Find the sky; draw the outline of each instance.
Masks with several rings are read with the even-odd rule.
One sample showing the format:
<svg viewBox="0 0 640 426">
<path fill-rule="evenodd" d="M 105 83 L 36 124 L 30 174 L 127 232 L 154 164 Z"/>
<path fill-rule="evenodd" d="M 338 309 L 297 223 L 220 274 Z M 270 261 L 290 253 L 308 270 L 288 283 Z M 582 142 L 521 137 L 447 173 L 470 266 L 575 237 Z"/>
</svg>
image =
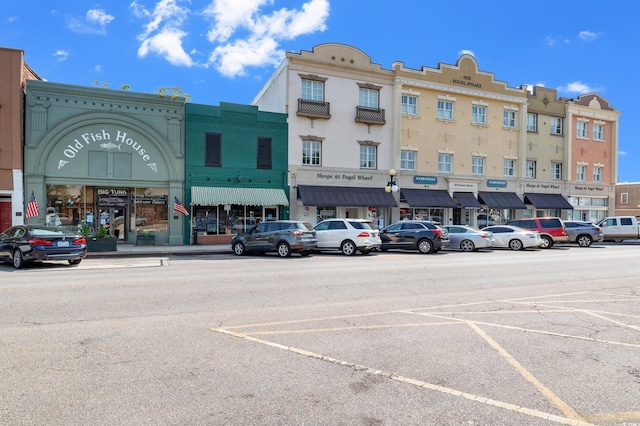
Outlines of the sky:
<svg viewBox="0 0 640 426">
<path fill-rule="evenodd" d="M 91 1 L 71 0 L 8 0 L 0 9 L 0 46 L 24 50 L 26 63 L 41 77 L 51 82 L 153 93 L 163 87 L 188 96 L 190 102 L 213 105 L 223 102 L 249 104 L 288 52 L 311 51 L 314 46 L 325 43 L 343 43 L 360 49 L 385 69 L 391 69 L 394 61 L 401 61 L 407 68 L 436 67 L 440 64 L 455 64 L 461 54 L 470 53 L 476 58 L 480 70 L 491 73 L 511 87 L 538 85 L 556 89 L 561 97 L 572 98 L 595 91 L 620 112 L 618 182 L 640 182 L 640 145 L 632 123 L 640 123 L 640 78 L 638 71 L 640 47 L 640 2 L 632 0 L 539 0 L 532 2 L 505 0 L 470 1 L 396 0 L 114 0 Z"/>
</svg>

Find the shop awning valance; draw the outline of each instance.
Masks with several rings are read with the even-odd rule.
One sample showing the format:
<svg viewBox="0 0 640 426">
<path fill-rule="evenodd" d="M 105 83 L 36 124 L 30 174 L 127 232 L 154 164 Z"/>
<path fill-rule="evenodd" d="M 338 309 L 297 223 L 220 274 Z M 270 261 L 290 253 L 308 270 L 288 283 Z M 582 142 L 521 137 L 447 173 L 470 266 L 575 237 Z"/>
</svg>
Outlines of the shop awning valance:
<svg viewBox="0 0 640 426">
<path fill-rule="evenodd" d="M 480 203 L 472 193 L 468 192 L 454 192 L 453 197 L 457 200 L 460 207 L 468 209 L 480 209 L 483 207 Z"/>
<path fill-rule="evenodd" d="M 289 202 L 284 190 L 280 189 L 264 188 L 244 188 L 222 187 L 207 187 L 195 186 L 191 188 L 191 204 L 201 206 L 233 205 L 260 206 L 277 206 L 281 205 L 288 206 Z"/>
<path fill-rule="evenodd" d="M 479 200 L 489 208 L 500 209 L 527 209 L 526 205 L 522 201 L 514 192 L 486 192 L 480 191 L 478 195 Z"/>
<path fill-rule="evenodd" d="M 525 203 L 530 204 L 534 206 L 538 209 L 573 209 L 573 206 L 560 194 L 552 194 L 530 193 L 524 193 Z"/>
<path fill-rule="evenodd" d="M 411 208 L 455 208 L 457 205 L 446 190 L 409 189 L 403 189 L 402 194 Z"/>
<path fill-rule="evenodd" d="M 347 207 L 382 207 L 391 205 L 396 207 L 396 202 L 391 194 L 385 192 L 384 188 L 350 187 L 320 186 L 298 185 L 298 194 L 305 206 L 330 207 L 340 206 Z"/>
</svg>

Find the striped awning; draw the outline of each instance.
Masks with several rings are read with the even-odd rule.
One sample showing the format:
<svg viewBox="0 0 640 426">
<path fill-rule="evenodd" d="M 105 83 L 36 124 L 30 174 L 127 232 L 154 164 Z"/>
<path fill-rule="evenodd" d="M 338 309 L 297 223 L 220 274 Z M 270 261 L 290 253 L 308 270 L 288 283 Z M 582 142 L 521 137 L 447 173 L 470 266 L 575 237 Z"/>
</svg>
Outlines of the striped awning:
<svg viewBox="0 0 640 426">
<path fill-rule="evenodd" d="M 204 206 L 231 205 L 229 204 L 252 206 L 276 206 L 278 205 L 289 206 L 289 201 L 283 189 L 261 188 L 242 188 L 220 187 L 205 187 L 195 186 L 191 188 L 191 205 Z"/>
</svg>

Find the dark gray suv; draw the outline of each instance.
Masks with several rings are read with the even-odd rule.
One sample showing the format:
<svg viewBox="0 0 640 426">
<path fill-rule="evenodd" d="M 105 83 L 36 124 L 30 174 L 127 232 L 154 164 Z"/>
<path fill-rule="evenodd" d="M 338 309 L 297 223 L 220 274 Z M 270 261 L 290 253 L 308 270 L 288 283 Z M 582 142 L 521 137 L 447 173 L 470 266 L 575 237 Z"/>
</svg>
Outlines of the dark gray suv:
<svg viewBox="0 0 640 426">
<path fill-rule="evenodd" d="M 252 252 L 260 253 L 275 252 L 281 257 L 288 257 L 293 253 L 298 253 L 303 256 L 308 256 L 317 244 L 316 232 L 310 223 L 302 221 L 286 220 L 262 222 L 248 231 L 237 235 L 232 239 L 231 246 L 234 253 L 239 256 Z"/>
</svg>

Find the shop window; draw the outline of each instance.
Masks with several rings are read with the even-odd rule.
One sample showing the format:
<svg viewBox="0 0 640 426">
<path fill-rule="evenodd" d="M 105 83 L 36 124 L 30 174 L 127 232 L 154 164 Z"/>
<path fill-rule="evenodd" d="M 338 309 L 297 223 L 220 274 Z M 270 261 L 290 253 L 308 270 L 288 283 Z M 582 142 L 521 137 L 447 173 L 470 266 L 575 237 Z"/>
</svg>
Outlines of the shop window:
<svg viewBox="0 0 640 426">
<path fill-rule="evenodd" d="M 132 156 L 130 152 L 114 152 L 113 157 L 114 164 L 113 165 L 113 176 L 116 178 L 125 178 L 130 179 L 132 176 Z"/>
<path fill-rule="evenodd" d="M 272 138 L 258 138 L 257 161 L 257 169 L 272 169 Z"/>
<path fill-rule="evenodd" d="M 92 177 L 108 177 L 108 152 L 104 151 L 89 151 L 88 156 L 88 175 Z"/>
<path fill-rule="evenodd" d="M 207 133 L 205 135 L 205 166 L 210 167 L 221 167 L 221 134 Z"/>
</svg>

